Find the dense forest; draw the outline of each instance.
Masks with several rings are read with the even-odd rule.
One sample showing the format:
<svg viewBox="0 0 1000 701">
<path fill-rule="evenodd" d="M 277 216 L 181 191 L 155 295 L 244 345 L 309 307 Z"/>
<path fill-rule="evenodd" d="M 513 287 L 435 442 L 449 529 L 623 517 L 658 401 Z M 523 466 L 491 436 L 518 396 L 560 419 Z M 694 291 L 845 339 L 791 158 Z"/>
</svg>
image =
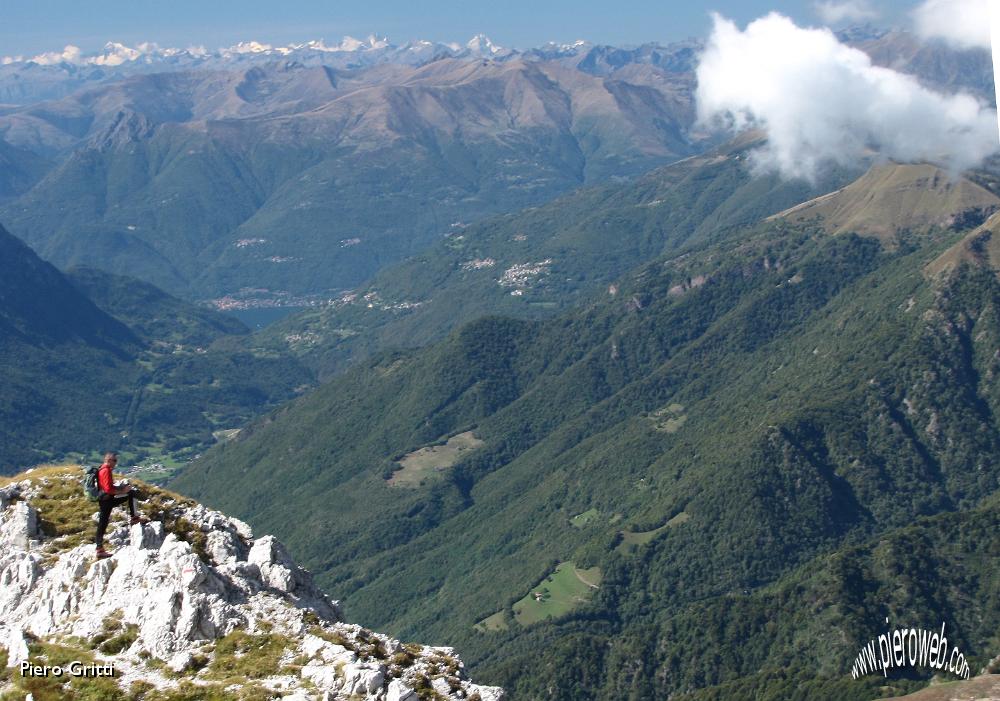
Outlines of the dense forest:
<svg viewBox="0 0 1000 701">
<path fill-rule="evenodd" d="M 529 699 L 546 690 L 556 698 L 647 698 L 689 693 L 691 698 L 786 698 L 789 686 L 802 689 L 803 698 L 868 698 L 883 680 L 848 685 L 845 681 L 857 650 L 891 620 L 935 626 L 926 616 L 945 616 L 980 667 L 997 643 L 998 474 L 995 468 L 1000 285 L 991 269 L 967 264 L 937 278 L 924 270 L 956 237 L 948 232 L 900 235 L 894 246 L 851 234 L 830 236 L 821 227 L 772 222 L 734 231 L 717 243 L 641 266 L 585 307 L 545 322 L 489 317 L 468 324 L 427 350 L 380 354 L 213 450 L 177 480 L 178 488 L 279 532 L 362 621 L 406 634 L 431 631 L 470 651 L 476 673 Z M 523 599 L 566 562 L 601 572 L 599 588 L 543 620 L 526 622 Z M 393 486 L 392 478 L 417 452 L 469 431 L 484 444 L 447 469 L 428 472 L 416 488 Z M 287 502 L 295 502 L 303 517 L 288 520 Z M 897 679 L 898 691 L 916 684 Z"/>
</svg>

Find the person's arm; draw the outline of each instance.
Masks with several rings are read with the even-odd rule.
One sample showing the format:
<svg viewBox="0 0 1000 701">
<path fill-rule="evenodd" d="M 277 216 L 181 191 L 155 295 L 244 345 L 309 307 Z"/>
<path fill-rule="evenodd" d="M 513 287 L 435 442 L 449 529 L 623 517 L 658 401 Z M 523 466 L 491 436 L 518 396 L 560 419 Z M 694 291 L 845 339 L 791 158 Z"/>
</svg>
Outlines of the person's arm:
<svg viewBox="0 0 1000 701">
<path fill-rule="evenodd" d="M 114 495 L 120 495 L 127 494 L 132 491 L 133 487 L 128 484 L 124 484 L 114 483 Z"/>
</svg>

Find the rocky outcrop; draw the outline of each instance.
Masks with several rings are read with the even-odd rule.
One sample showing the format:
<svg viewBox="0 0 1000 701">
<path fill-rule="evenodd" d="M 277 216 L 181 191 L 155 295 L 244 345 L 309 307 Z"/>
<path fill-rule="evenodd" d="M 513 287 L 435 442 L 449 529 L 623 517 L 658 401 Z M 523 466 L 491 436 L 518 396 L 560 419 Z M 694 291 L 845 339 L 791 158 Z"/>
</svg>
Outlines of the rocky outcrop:
<svg viewBox="0 0 1000 701">
<path fill-rule="evenodd" d="M 176 677 L 187 675 L 190 683 L 210 685 L 214 657 L 227 647 L 217 643 L 244 634 L 286 646 L 275 669 L 259 671 L 255 683 L 293 699 L 366 699 L 373 701 L 418 701 L 418 689 L 432 690 L 436 698 L 493 701 L 504 698 L 500 688 L 477 686 L 466 679 L 463 666 L 451 649 L 402 644 L 398 640 L 342 622 L 339 606 L 316 588 L 309 573 L 295 565 L 282 545 L 270 535 L 255 539 L 246 524 L 193 503 L 161 498 L 167 523 L 185 525 L 181 532 L 171 532 L 159 521 L 129 527 L 123 523 L 110 531 L 105 541 L 116 550 L 110 559 L 95 561 L 93 544 L 60 547 L 60 540 L 43 537 L 38 525 L 45 519 L 32 505 L 32 497 L 47 485 L 28 479 L 0 491 L 0 643 L 7 651 L 9 667 L 29 659 L 32 641 L 101 641 L 117 631 L 127 631 L 121 650 L 110 658 L 127 671 L 120 680 L 123 690 L 136 681 L 176 684 L 155 670 L 165 667 Z M 107 658 L 98 647 L 93 654 Z M 73 474 L 48 479 L 71 479 Z"/>
</svg>

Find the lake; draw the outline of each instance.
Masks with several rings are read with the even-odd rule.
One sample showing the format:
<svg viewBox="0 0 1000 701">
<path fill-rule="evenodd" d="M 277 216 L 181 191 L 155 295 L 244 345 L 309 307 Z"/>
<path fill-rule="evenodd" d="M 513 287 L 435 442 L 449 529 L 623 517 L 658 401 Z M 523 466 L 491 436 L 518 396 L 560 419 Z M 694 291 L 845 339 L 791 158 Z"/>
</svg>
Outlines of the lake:
<svg viewBox="0 0 1000 701">
<path fill-rule="evenodd" d="M 301 311 L 308 307 L 297 307 L 289 306 L 287 307 L 279 307 L 257 308 L 241 310 L 228 310 L 226 313 L 237 318 L 253 330 L 259 330 L 294 313 Z"/>
</svg>

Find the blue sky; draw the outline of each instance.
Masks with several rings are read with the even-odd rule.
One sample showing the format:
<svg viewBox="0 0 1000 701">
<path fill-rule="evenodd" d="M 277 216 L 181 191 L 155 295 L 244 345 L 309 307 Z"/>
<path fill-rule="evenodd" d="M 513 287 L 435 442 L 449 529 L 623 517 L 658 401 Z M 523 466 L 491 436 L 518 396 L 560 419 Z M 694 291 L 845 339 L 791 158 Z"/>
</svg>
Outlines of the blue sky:
<svg viewBox="0 0 1000 701">
<path fill-rule="evenodd" d="M 617 45 L 670 40 L 707 34 L 710 11 L 717 10 L 742 24 L 773 9 L 789 15 L 801 23 L 819 23 L 813 2 L 725 0 L 709 3 L 651 0 L 508 0 L 504 3 L 442 0 L 376 0 L 344 2 L 332 0 L 89 0 L 4 0 L 0 33 L 0 55 L 33 54 L 74 44 L 86 51 L 97 50 L 109 39 L 129 44 L 152 40 L 164 46 L 202 45 L 210 49 L 252 39 L 277 44 L 320 38 L 333 42 L 344 35 L 363 36 L 376 32 L 399 44 L 416 37 L 439 41 L 463 41 L 482 31 L 502 45 L 524 48 L 552 40 L 562 42 L 580 38 Z M 905 25 L 914 0 L 869 0 L 867 4 L 880 13 L 879 26 Z"/>
</svg>

